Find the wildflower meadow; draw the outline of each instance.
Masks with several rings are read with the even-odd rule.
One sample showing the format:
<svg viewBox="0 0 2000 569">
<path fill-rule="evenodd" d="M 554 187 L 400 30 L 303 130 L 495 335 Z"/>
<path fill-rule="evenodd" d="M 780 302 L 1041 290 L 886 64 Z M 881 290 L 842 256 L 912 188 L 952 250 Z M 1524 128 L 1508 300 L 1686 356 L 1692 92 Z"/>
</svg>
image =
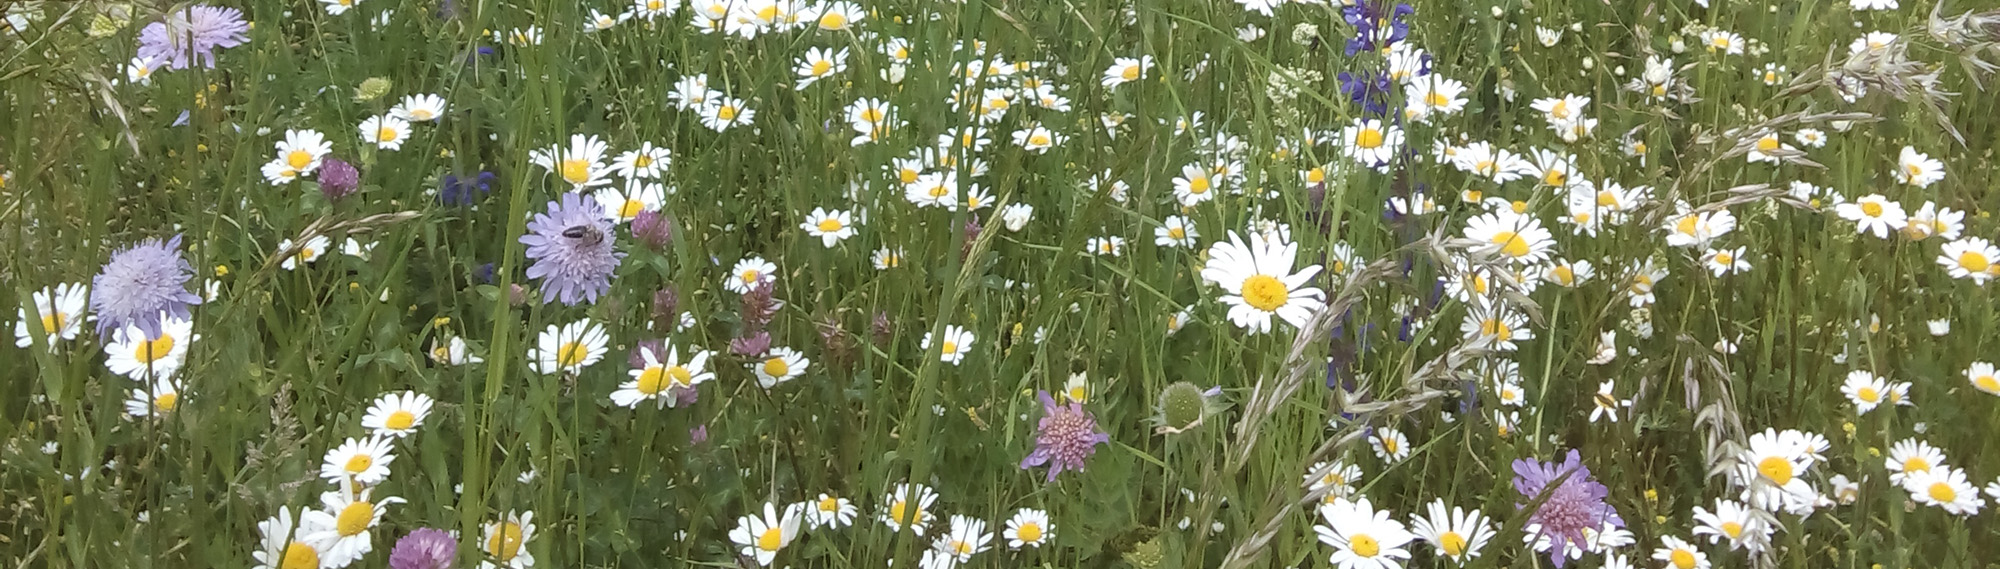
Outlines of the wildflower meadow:
<svg viewBox="0 0 2000 569">
<path fill-rule="evenodd" d="M 14 341 L 0 344 L 0 564 L 8 567 L 342 569 L 685 567 L 902 568 L 2000 568 L 2000 313 L 2000 219 L 2000 4 L 1992 0 L 1185 0 L 15 0 L 0 3 L 0 305 Z"/>
</svg>

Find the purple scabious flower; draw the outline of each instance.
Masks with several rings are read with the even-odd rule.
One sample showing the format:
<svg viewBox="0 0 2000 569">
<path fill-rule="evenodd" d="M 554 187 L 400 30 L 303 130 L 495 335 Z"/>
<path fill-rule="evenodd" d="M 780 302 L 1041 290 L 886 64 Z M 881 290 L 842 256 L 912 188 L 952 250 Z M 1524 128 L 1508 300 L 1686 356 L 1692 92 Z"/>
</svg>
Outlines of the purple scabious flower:
<svg viewBox="0 0 2000 569">
<path fill-rule="evenodd" d="M 351 164 L 336 158 L 329 157 L 324 160 L 321 168 L 318 173 L 318 180 L 323 194 L 328 201 L 337 201 L 353 193 L 358 187 L 360 174 L 357 168 Z"/>
<path fill-rule="evenodd" d="M 595 200 L 570 192 L 562 195 L 559 201 L 547 202 L 548 212 L 536 214 L 527 225 L 528 233 L 518 240 L 527 246 L 526 255 L 535 262 L 527 269 L 526 277 L 540 280 L 544 291 L 543 302 L 559 299 L 565 304 L 593 303 L 610 288 L 610 278 L 624 255 L 613 248 L 614 229 Z"/>
<path fill-rule="evenodd" d="M 1561 463 L 1543 462 L 1533 459 L 1519 459 L 1513 462 L 1512 467 L 1516 475 L 1512 482 L 1514 489 L 1526 499 L 1533 500 L 1548 491 L 1547 497 L 1530 516 L 1528 523 L 1539 525 L 1539 536 L 1550 539 L 1551 562 L 1558 568 L 1566 563 L 1565 549 L 1571 544 L 1581 547 L 1587 546 L 1582 530 L 1599 528 L 1606 522 L 1624 528 L 1623 518 L 1605 501 L 1609 491 L 1604 485 L 1594 480 L 1588 468 L 1581 463 L 1579 451 L 1571 449 Z M 1551 490 L 1548 486 L 1560 480 L 1560 485 Z"/>
<path fill-rule="evenodd" d="M 215 49 L 232 47 L 246 43 L 248 27 L 240 10 L 202 5 L 193 5 L 179 12 L 168 14 L 163 21 L 150 24 L 141 30 L 136 55 L 141 58 L 152 58 L 163 63 L 168 69 L 183 69 L 195 64 L 211 68 L 215 66 Z"/>
<path fill-rule="evenodd" d="M 1095 446 L 1109 441 L 1109 435 L 1098 430 L 1095 418 L 1076 401 L 1072 401 L 1066 406 L 1058 406 L 1047 391 L 1038 391 L 1038 397 L 1044 407 L 1044 415 L 1039 423 L 1035 449 L 1019 463 L 1021 470 L 1044 465 L 1048 466 L 1046 481 L 1053 481 L 1062 470 L 1082 470 L 1085 462 L 1095 451 Z"/>
<path fill-rule="evenodd" d="M 430 528 L 419 528 L 406 535 L 396 543 L 390 555 L 389 564 L 390 569 L 450 569 L 453 565 L 457 547 L 457 541 L 449 532 Z"/>
<path fill-rule="evenodd" d="M 157 336 L 161 331 L 162 320 L 169 316 L 180 319 L 191 319 L 190 306 L 201 304 L 203 299 L 186 289 L 186 283 L 193 275 L 192 265 L 178 253 L 182 236 L 177 234 L 169 240 L 149 239 L 113 253 L 91 286 L 91 308 L 97 314 L 97 334 L 107 338 L 129 326 L 136 326 L 150 336 Z"/>
</svg>

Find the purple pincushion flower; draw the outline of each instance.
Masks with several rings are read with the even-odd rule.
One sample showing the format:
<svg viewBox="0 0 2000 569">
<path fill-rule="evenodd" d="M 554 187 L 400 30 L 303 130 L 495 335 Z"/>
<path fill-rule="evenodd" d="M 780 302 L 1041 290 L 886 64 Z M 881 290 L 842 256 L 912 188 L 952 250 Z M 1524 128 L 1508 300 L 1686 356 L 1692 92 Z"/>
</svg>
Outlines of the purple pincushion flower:
<svg viewBox="0 0 2000 569">
<path fill-rule="evenodd" d="M 130 326 L 136 326 L 151 337 L 160 334 L 162 320 L 169 316 L 180 319 L 191 319 L 190 306 L 202 304 L 202 298 L 186 289 L 186 283 L 193 275 L 192 265 L 178 253 L 182 236 L 176 235 L 169 240 L 149 239 L 113 253 L 91 286 L 91 308 L 97 314 L 97 333 L 105 338 Z"/>
<path fill-rule="evenodd" d="M 1108 442 L 1110 437 L 1097 429 L 1095 418 L 1076 401 L 1072 401 L 1066 406 L 1058 406 L 1047 391 L 1038 391 L 1038 397 L 1044 407 L 1044 415 L 1039 423 L 1035 449 L 1020 463 L 1020 468 L 1027 469 L 1035 466 L 1048 465 L 1046 481 L 1053 481 L 1062 470 L 1082 470 L 1085 462 L 1095 451 L 1096 445 Z"/>
<path fill-rule="evenodd" d="M 548 202 L 548 212 L 535 215 L 527 226 L 529 232 L 518 240 L 527 246 L 526 255 L 534 261 L 525 274 L 530 278 L 541 280 L 544 294 L 543 302 L 559 299 L 565 304 L 574 305 L 583 302 L 595 303 L 599 296 L 610 290 L 610 279 L 624 254 L 614 251 L 612 226 L 595 200 L 570 192 L 562 195 L 559 202 Z"/>
<path fill-rule="evenodd" d="M 195 5 L 178 12 L 168 14 L 163 21 L 147 25 L 141 31 L 136 55 L 141 58 L 150 58 L 162 62 L 168 69 L 183 69 L 195 64 L 205 67 L 215 67 L 215 49 L 232 47 L 246 43 L 248 27 L 240 10 L 202 5 Z"/>
<path fill-rule="evenodd" d="M 1547 462 L 1531 459 L 1520 459 L 1513 462 L 1512 467 L 1516 475 L 1511 485 L 1527 500 L 1537 499 L 1547 489 L 1547 497 L 1530 516 L 1529 523 L 1539 525 L 1540 536 L 1550 539 L 1551 562 L 1557 567 L 1562 567 L 1568 559 L 1564 552 L 1569 544 L 1586 547 L 1586 540 L 1582 532 L 1586 529 L 1596 530 L 1607 522 L 1619 527 L 1625 527 L 1622 518 L 1605 500 L 1609 491 L 1604 485 L 1594 480 L 1588 468 L 1581 463 L 1579 451 L 1571 449 L 1561 463 Z M 1559 480 L 1560 485 L 1551 490 L 1547 487 Z"/>
<path fill-rule="evenodd" d="M 449 532 L 428 528 L 420 528 L 411 532 L 397 542 L 390 555 L 389 564 L 390 569 L 447 569 L 452 568 L 457 548 L 457 541 Z"/>
</svg>

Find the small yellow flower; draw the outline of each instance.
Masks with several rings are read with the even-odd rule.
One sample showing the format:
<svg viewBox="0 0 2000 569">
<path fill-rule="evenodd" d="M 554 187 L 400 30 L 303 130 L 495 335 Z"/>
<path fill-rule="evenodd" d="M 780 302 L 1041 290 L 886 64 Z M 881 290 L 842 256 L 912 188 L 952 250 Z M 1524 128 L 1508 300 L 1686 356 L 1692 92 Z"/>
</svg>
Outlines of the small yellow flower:
<svg viewBox="0 0 2000 569">
<path fill-rule="evenodd" d="M 433 319 L 432 324 L 433 328 L 442 328 L 450 324 L 451 318 L 447 316 L 440 316 Z"/>
<path fill-rule="evenodd" d="M 227 276 L 231 269 L 225 264 L 219 264 L 214 267 L 214 272 L 215 276 L 220 277 Z"/>
</svg>

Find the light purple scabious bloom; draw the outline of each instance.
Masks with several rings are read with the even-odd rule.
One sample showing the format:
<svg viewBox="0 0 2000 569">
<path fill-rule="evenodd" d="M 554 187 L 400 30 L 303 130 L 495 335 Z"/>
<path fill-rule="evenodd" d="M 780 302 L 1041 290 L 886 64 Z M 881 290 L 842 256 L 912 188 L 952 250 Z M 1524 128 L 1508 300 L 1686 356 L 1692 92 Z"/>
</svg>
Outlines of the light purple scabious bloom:
<svg viewBox="0 0 2000 569">
<path fill-rule="evenodd" d="M 518 239 L 527 246 L 526 255 L 535 262 L 526 271 L 528 278 L 541 279 L 545 303 L 558 298 L 565 304 L 573 305 L 583 302 L 595 303 L 599 296 L 610 290 L 610 278 L 624 255 L 615 251 L 613 227 L 595 200 L 570 192 L 562 195 L 559 202 L 547 202 L 548 213 L 536 214 L 526 227 L 530 232 Z"/>
<path fill-rule="evenodd" d="M 194 64 L 214 68 L 216 49 L 232 47 L 246 43 L 248 27 L 240 10 L 202 5 L 193 5 L 182 11 L 168 14 L 164 20 L 144 27 L 140 32 L 137 56 L 163 62 L 168 69 L 184 69 Z"/>
<path fill-rule="evenodd" d="M 442 530 L 427 528 L 419 528 L 409 533 L 398 541 L 390 554 L 389 565 L 390 569 L 449 569 L 453 566 L 458 541 L 448 532 Z"/>
<path fill-rule="evenodd" d="M 1046 481 L 1053 481 L 1062 470 L 1082 470 L 1085 462 L 1095 451 L 1095 446 L 1109 441 L 1109 435 L 1099 431 L 1094 417 L 1077 402 L 1072 401 L 1066 406 L 1057 405 L 1047 391 L 1038 391 L 1038 397 L 1044 406 L 1044 417 L 1040 420 L 1035 449 L 1020 463 L 1020 468 L 1027 469 L 1035 466 L 1048 465 Z"/>
<path fill-rule="evenodd" d="M 202 298 L 186 289 L 186 283 L 193 275 L 192 265 L 178 253 L 182 236 L 177 234 L 169 240 L 149 239 L 113 253 L 100 274 L 95 277 L 91 289 L 91 306 L 97 317 L 97 333 L 105 338 L 130 326 L 136 326 L 150 336 L 159 335 L 163 318 L 191 319 L 190 306 L 202 304 Z"/>
<path fill-rule="evenodd" d="M 1623 518 L 1605 501 L 1609 491 L 1604 485 L 1594 480 L 1588 468 L 1581 463 L 1579 451 L 1571 449 L 1561 463 L 1547 462 L 1531 459 L 1520 459 L 1513 462 L 1512 467 L 1516 475 L 1512 483 L 1515 490 L 1528 500 L 1535 500 L 1553 483 L 1561 479 L 1561 484 L 1548 492 L 1548 496 L 1531 515 L 1527 522 L 1540 525 L 1540 536 L 1549 538 L 1552 564 L 1561 568 L 1567 560 L 1565 549 L 1571 544 L 1586 548 L 1586 540 L 1582 532 L 1586 529 L 1596 530 L 1606 522 L 1624 528 Z"/>
</svg>

